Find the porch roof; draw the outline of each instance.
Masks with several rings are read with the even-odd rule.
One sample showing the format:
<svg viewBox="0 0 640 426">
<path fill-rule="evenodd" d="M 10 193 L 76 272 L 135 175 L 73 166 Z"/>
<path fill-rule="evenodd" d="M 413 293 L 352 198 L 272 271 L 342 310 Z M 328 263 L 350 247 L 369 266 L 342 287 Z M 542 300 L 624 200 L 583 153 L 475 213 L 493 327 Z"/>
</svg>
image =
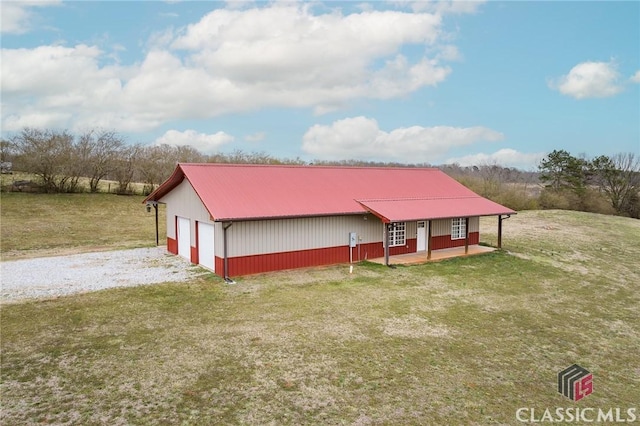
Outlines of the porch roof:
<svg viewBox="0 0 640 426">
<path fill-rule="evenodd" d="M 357 200 L 363 207 L 386 223 L 436 219 L 444 219 L 460 217 L 490 216 L 506 214 L 515 214 L 515 211 L 480 196 L 470 196 L 431 198 L 380 199 L 374 200 Z"/>
</svg>

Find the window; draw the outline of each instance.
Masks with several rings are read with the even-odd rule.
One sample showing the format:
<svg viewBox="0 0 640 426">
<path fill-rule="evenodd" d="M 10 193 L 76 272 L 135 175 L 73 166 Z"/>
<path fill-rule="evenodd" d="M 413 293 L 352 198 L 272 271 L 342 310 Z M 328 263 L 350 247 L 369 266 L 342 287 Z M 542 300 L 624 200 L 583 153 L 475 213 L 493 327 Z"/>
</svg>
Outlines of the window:
<svg viewBox="0 0 640 426">
<path fill-rule="evenodd" d="M 452 220 L 451 239 L 462 239 L 466 238 L 466 229 L 465 218 L 454 218 Z"/>
<path fill-rule="evenodd" d="M 402 246 L 406 244 L 406 222 L 396 222 L 390 224 L 389 229 L 389 247 L 398 246 Z"/>
</svg>

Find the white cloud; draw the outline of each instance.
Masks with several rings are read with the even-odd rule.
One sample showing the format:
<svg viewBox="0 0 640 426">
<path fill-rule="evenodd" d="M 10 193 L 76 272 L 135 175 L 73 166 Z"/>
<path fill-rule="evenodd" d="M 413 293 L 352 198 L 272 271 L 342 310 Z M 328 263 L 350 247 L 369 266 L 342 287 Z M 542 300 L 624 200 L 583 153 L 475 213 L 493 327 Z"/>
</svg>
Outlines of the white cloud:
<svg viewBox="0 0 640 426">
<path fill-rule="evenodd" d="M 127 74 L 127 69 L 115 66 L 99 67 L 98 62 L 104 53 L 95 46 L 78 45 L 74 47 L 52 46 L 42 46 L 32 49 L 2 49 L 1 75 L 3 102 L 3 129 L 9 131 L 19 130 L 25 124 L 35 127 L 36 123 L 46 122 L 48 126 L 66 128 L 73 130 L 95 126 L 125 130 L 135 128 L 140 123 L 132 123 L 129 127 L 126 122 L 139 121 L 136 117 L 129 117 L 126 109 L 121 103 L 122 83 Z M 40 117 L 32 124 L 28 124 L 33 117 Z"/>
<path fill-rule="evenodd" d="M 23 34 L 31 31 L 33 23 L 34 15 L 31 8 L 46 6 L 54 6 L 62 3 L 57 0 L 52 0 L 48 1 L 0 1 L 0 12 L 1 20 L 0 29 L 2 33 L 19 34 Z"/>
<path fill-rule="evenodd" d="M 482 141 L 499 141 L 505 137 L 502 133 L 483 127 L 472 127 L 464 128 L 444 126 L 428 127 L 415 126 L 395 129 L 390 132 L 386 132 L 380 129 L 376 120 L 361 116 L 336 121 L 330 125 L 315 125 L 308 130 L 303 137 L 303 151 L 320 159 L 356 159 L 386 161 L 396 161 L 418 163 L 424 162 L 435 163 L 452 148 L 470 145 Z"/>
<path fill-rule="evenodd" d="M 2 86 L 3 94 L 10 93 L 19 93 L 27 95 L 60 95 L 68 93 L 78 86 L 78 78 L 82 79 L 89 77 L 96 83 L 102 83 L 97 64 L 97 60 L 102 53 L 96 46 L 78 45 L 74 47 L 52 46 L 42 46 L 32 49 L 2 49 Z"/>
<path fill-rule="evenodd" d="M 427 86 L 435 86 L 446 79 L 452 70 L 442 62 L 460 57 L 456 47 L 443 39 L 441 18 L 438 14 L 372 10 L 345 15 L 338 9 L 323 14 L 312 14 L 312 3 L 275 3 L 239 10 L 217 9 L 203 17 L 200 21 L 182 29 L 169 28 L 152 36 L 149 41 L 150 48 L 142 62 L 121 67 L 111 53 L 94 46 L 42 46 L 31 49 L 2 49 L 3 129 L 8 130 L 25 121 L 25 115 L 41 112 L 61 118 L 57 126 L 71 129 L 98 126 L 123 131 L 149 131 L 175 119 L 199 119 L 269 107 L 308 108 L 319 114 L 338 109 L 360 99 L 385 99 L 401 97 Z M 410 59 L 402 54 L 405 46 L 423 46 L 436 56 L 421 55 Z"/>
<path fill-rule="evenodd" d="M 450 158 L 445 161 L 445 164 L 451 164 L 456 163 L 462 166 L 476 166 L 497 164 L 498 165 L 508 167 L 514 167 L 525 170 L 529 170 L 535 168 L 539 163 L 541 159 L 545 156 L 545 152 L 529 153 L 525 153 L 517 151 L 513 149 L 505 148 L 490 154 L 481 153 L 459 157 Z"/>
<path fill-rule="evenodd" d="M 561 77 L 556 81 L 549 82 L 549 87 L 553 89 L 558 90 L 563 94 L 579 99 L 611 97 L 619 93 L 624 89 L 619 85 L 620 75 L 614 62 L 583 62 L 573 67 L 567 75 Z"/>
<path fill-rule="evenodd" d="M 60 123 L 68 122 L 71 118 L 71 114 L 41 111 L 32 111 L 26 110 L 20 115 L 10 115 L 3 118 L 3 130 L 16 131 L 27 127 L 38 128 L 54 128 L 61 127 Z"/>
<path fill-rule="evenodd" d="M 170 130 L 156 140 L 154 144 L 159 145 L 165 144 L 175 146 L 190 146 L 204 153 L 213 153 L 217 152 L 220 146 L 233 141 L 234 137 L 222 131 L 214 134 L 209 134 L 199 133 L 194 130 L 187 130 L 183 132 L 174 130 Z"/>
<path fill-rule="evenodd" d="M 468 0 L 462 1 L 456 0 L 426 1 L 422 0 L 420 1 L 412 1 L 408 2 L 414 11 L 427 11 L 442 14 L 452 14 L 475 13 L 480 6 L 486 1 L 482 0 Z"/>
<path fill-rule="evenodd" d="M 271 105 L 290 107 L 313 107 L 317 114 L 333 110 L 354 99 L 361 98 L 383 99 L 405 95 L 424 86 L 435 85 L 444 80 L 451 70 L 434 58 L 422 57 L 412 63 L 399 53 L 404 45 L 435 45 L 441 34 L 441 17 L 426 13 L 406 13 L 394 11 L 368 11 L 346 15 L 337 12 L 313 15 L 309 4 L 275 4 L 270 7 L 245 10 L 215 10 L 188 28 L 170 44 L 175 49 L 190 52 L 189 65 L 204 69 L 212 82 L 224 82 L 233 93 L 229 107 L 245 109 Z M 375 63 L 383 63 L 383 68 L 376 68 Z"/>
<path fill-rule="evenodd" d="M 638 70 L 630 79 L 630 81 L 636 83 L 640 83 L 640 70 Z"/>
<path fill-rule="evenodd" d="M 259 132 L 245 136 L 245 140 L 249 142 L 259 142 L 265 139 L 266 133 L 264 132 Z"/>
<path fill-rule="evenodd" d="M 461 61 L 463 58 L 463 56 L 455 45 L 449 45 L 443 45 L 439 47 L 439 52 L 436 57 L 443 60 L 450 61 Z"/>
<path fill-rule="evenodd" d="M 449 67 L 441 67 L 437 65 L 437 61 L 424 59 L 421 62 L 414 65 L 409 64 L 406 57 L 399 55 L 392 60 L 387 61 L 384 67 L 373 74 L 371 79 L 370 96 L 374 98 L 387 99 L 397 97 L 413 91 L 428 85 L 435 85 L 439 82 L 444 80 L 451 71 Z"/>
<path fill-rule="evenodd" d="M 22 4 L 15 2 L 8 2 L 4 1 L 0 3 L 1 17 L 1 33 L 8 33 L 19 34 L 27 32 L 27 22 L 30 18 L 30 14 L 27 8 Z"/>
<path fill-rule="evenodd" d="M 225 8 L 230 9 L 241 9 L 250 7 L 256 5 L 256 1 L 250 0 L 226 0 L 225 3 Z"/>
</svg>

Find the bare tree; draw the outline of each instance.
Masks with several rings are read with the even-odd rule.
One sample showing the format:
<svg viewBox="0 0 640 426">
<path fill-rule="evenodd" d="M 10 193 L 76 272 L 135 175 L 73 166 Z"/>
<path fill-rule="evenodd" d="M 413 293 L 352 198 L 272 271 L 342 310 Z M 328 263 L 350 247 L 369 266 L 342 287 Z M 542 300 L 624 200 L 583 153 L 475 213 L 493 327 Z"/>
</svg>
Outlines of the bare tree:
<svg viewBox="0 0 640 426">
<path fill-rule="evenodd" d="M 160 145 L 148 146 L 141 148 L 140 156 L 138 164 L 138 169 L 141 181 L 145 184 L 144 191 L 147 194 L 154 190 L 156 186 L 161 183 L 169 177 L 175 168 L 176 164 L 180 162 L 185 163 L 195 163 L 206 162 L 207 157 L 191 146 L 182 146 L 178 147 L 165 144 Z"/>
<path fill-rule="evenodd" d="M 83 175 L 89 178 L 89 188 L 91 192 L 97 192 L 99 183 L 116 169 L 117 162 L 124 147 L 123 139 L 116 133 L 112 131 L 98 131 L 92 130 L 80 135 L 76 148 L 82 169 Z"/>
<path fill-rule="evenodd" d="M 195 163 L 206 162 L 207 156 L 202 153 L 196 149 L 190 146 L 180 146 L 176 148 L 177 162 L 186 163 Z"/>
<path fill-rule="evenodd" d="M 483 164 L 478 167 L 478 172 L 482 180 L 482 190 L 481 195 L 490 198 L 496 197 L 503 189 L 503 184 L 507 182 L 509 169 L 507 169 L 501 166 L 494 160 L 493 162 L 488 162 Z"/>
<path fill-rule="evenodd" d="M 41 179 L 44 189 L 48 192 L 71 192 L 77 190 L 80 173 L 77 163 L 74 140 L 73 136 L 65 131 L 61 132 L 50 130 L 43 130 L 26 128 L 12 140 L 16 148 L 16 161 L 19 165 L 15 168 L 37 175 Z"/>
<path fill-rule="evenodd" d="M 118 183 L 118 194 L 129 194 L 132 192 L 131 185 L 135 176 L 136 172 L 143 148 L 139 145 L 131 145 L 120 150 L 120 154 L 115 162 L 115 167 L 113 171 L 113 177 Z"/>
<path fill-rule="evenodd" d="M 144 191 L 147 194 L 154 190 L 157 185 L 164 181 L 170 174 L 175 167 L 176 163 L 174 156 L 174 150 L 172 146 L 165 144 L 160 145 L 142 147 L 138 168 L 141 179 L 145 186 Z"/>
<path fill-rule="evenodd" d="M 606 196 L 614 209 L 619 213 L 627 213 L 635 217 L 634 212 L 637 208 L 638 193 L 640 190 L 640 157 L 636 157 L 634 153 L 620 153 L 611 157 L 605 156 L 600 156 L 596 158 L 591 162 L 593 175 L 595 183 Z"/>
<path fill-rule="evenodd" d="M 16 146 L 12 141 L 3 139 L 0 142 L 0 162 L 13 162 L 16 155 Z"/>
</svg>

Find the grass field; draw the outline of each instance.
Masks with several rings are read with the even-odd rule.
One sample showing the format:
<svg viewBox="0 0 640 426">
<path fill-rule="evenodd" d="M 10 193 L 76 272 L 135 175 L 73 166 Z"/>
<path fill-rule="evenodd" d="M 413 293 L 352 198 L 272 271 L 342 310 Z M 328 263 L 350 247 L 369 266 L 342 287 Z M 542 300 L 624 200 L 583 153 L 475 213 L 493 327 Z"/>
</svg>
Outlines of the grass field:
<svg viewBox="0 0 640 426">
<path fill-rule="evenodd" d="M 504 252 L 394 269 L 366 263 L 357 265 L 351 275 L 345 265 L 244 277 L 232 286 L 211 275 L 186 284 L 171 284 L 112 290 L 2 307 L 2 424 L 68 423 L 73 424 L 409 424 L 517 424 L 515 413 L 519 407 L 534 407 L 539 417 L 545 408 L 568 407 L 638 407 L 640 389 L 640 221 L 578 212 L 534 211 L 519 214 L 504 222 Z M 556 392 L 556 373 L 576 362 L 594 374 L 594 393 L 575 403 Z M 481 240 L 495 244 L 496 218 L 481 222 Z M 5 196 L 1 218 L 5 225 Z M 119 244 L 129 241 L 124 233 Z"/>
<path fill-rule="evenodd" d="M 15 182 L 24 181 L 31 181 L 37 184 L 41 182 L 41 178 L 32 173 L 18 171 L 14 171 L 10 174 L 0 174 L 0 186 L 10 188 Z M 118 185 L 117 181 L 102 179 L 99 183 L 97 188 L 99 193 L 117 193 Z M 132 193 L 138 195 L 142 195 L 144 190 L 145 185 L 143 183 L 135 182 L 130 184 L 129 188 Z M 90 179 L 82 176 L 79 180 L 79 190 L 82 191 L 88 192 Z"/>
<path fill-rule="evenodd" d="M 146 212 L 142 196 L 119 196 L 111 194 L 44 194 L 2 193 L 0 200 L 1 217 L 0 228 L 1 259 L 6 260 L 30 257 L 54 255 L 82 251 L 140 247 L 155 245 L 155 214 Z M 161 245 L 166 243 L 164 208 L 161 206 L 159 211 L 160 235 Z"/>
</svg>

